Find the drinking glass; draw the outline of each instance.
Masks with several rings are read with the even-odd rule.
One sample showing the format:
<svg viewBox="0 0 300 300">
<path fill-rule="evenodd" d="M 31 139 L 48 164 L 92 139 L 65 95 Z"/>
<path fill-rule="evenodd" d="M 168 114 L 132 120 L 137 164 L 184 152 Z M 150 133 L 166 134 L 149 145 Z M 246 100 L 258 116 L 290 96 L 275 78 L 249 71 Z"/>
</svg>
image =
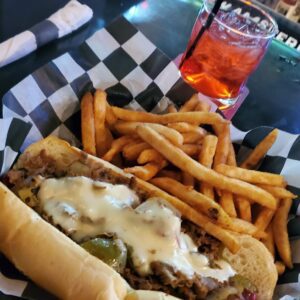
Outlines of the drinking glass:
<svg viewBox="0 0 300 300">
<path fill-rule="evenodd" d="M 230 107 L 235 103 L 245 84 L 248 77 L 257 67 L 262 59 L 271 40 L 278 31 L 277 25 L 274 19 L 260 8 L 249 1 L 237 0 L 231 0 L 223 1 L 219 10 L 209 28 L 205 30 L 201 37 L 197 36 L 199 33 L 213 7 L 215 0 L 204 0 L 203 6 L 200 11 L 193 29 L 187 49 L 182 58 L 180 65 L 180 69 L 183 79 L 200 92 L 209 97 L 222 109 Z"/>
</svg>

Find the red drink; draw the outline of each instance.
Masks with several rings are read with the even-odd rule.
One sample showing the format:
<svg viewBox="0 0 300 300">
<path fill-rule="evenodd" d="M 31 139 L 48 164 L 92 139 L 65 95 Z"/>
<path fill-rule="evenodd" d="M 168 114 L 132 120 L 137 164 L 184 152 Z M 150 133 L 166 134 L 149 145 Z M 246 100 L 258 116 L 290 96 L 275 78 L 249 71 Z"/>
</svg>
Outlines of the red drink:
<svg viewBox="0 0 300 300">
<path fill-rule="evenodd" d="M 180 70 L 183 77 L 188 83 L 200 92 L 208 96 L 217 100 L 227 99 L 233 101 L 237 98 L 248 77 L 257 67 L 263 56 L 271 39 L 264 36 L 262 24 L 258 22 L 256 23 L 250 19 L 234 13 L 220 11 L 209 28 L 201 37 L 189 57 L 184 56 Z M 200 14 L 196 24 L 194 27 L 189 47 L 194 42 L 195 37 L 206 20 L 208 13 L 204 10 Z M 229 102 L 228 105 L 233 104 Z"/>
</svg>

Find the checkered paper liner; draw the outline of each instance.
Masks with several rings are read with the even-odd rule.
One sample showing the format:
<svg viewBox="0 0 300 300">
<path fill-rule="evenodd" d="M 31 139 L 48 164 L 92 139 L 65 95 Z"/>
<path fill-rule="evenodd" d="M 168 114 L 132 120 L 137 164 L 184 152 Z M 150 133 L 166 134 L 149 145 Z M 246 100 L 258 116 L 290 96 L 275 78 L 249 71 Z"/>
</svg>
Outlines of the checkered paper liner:
<svg viewBox="0 0 300 300">
<path fill-rule="evenodd" d="M 100 30 L 87 40 L 76 50 L 65 54 L 55 59 L 28 76 L 6 93 L 3 98 L 2 109 L 3 119 L 0 119 L 0 169 L 3 173 L 10 168 L 19 151 L 23 151 L 28 145 L 51 134 L 59 136 L 80 147 L 80 99 L 86 91 L 98 88 L 105 89 L 111 104 L 142 111 L 150 111 L 156 113 L 161 113 L 165 111 L 169 103 L 175 103 L 178 107 L 187 100 L 195 91 L 182 80 L 176 66 L 139 31 L 122 16 L 105 28 Z M 296 194 L 300 195 L 300 136 L 294 135 L 280 131 L 278 138 L 261 165 L 260 170 L 283 174 L 289 183 L 289 189 Z M 292 207 L 288 227 L 293 253 L 294 268 L 285 272 L 280 278 L 276 291 L 275 299 L 296 299 L 300 294 L 299 274 L 300 270 L 300 199 L 295 199 Z M 4 257 L 0 255 L 0 299 L 6 295 L 11 295 L 28 299 L 53 299 L 53 297 L 36 286 L 16 270 Z M 239 159 L 243 157 L 263 139 L 273 129 L 268 127 L 260 127 L 247 132 L 243 132 L 231 126 L 232 133 Z"/>
</svg>

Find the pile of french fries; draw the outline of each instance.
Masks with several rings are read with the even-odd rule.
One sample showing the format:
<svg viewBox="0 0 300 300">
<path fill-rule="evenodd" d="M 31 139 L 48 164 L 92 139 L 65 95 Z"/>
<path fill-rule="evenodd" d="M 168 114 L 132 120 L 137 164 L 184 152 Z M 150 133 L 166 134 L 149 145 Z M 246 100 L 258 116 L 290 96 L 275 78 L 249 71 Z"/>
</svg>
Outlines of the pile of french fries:
<svg viewBox="0 0 300 300">
<path fill-rule="evenodd" d="M 210 112 L 210 106 L 194 95 L 179 109 L 170 104 L 165 115 L 134 111 L 108 105 L 105 91 L 97 90 L 94 94 L 86 93 L 81 101 L 81 119 L 83 149 L 90 154 L 111 162 L 122 168 L 127 172 L 160 188 L 181 201 L 173 203 L 184 217 L 204 228 L 207 232 L 220 240 L 234 253 L 239 247 L 233 232 L 248 234 L 262 241 L 273 256 L 279 274 L 283 273 L 286 267 L 292 268 L 291 250 L 287 230 L 287 218 L 293 200 L 297 197 L 286 189 L 286 183 L 283 176 L 255 170 L 277 138 L 278 130 L 274 129 L 263 139 L 243 162 L 238 166 L 230 135 L 230 122 L 222 118 L 219 114 Z M 204 130 L 203 125 L 209 125 Z"/>
</svg>

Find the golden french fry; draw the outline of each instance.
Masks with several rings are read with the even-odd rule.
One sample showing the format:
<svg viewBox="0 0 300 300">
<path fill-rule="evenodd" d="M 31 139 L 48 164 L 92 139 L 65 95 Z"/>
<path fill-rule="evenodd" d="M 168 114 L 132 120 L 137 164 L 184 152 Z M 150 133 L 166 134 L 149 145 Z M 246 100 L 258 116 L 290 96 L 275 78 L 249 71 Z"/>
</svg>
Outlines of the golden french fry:
<svg viewBox="0 0 300 300">
<path fill-rule="evenodd" d="M 277 210 L 273 219 L 272 226 L 274 237 L 275 244 L 279 254 L 284 263 L 287 267 L 292 268 L 293 266 L 291 253 L 291 249 L 289 241 L 289 238 L 287 230 L 287 224 L 289 211 L 292 204 L 292 199 L 285 199 L 280 201 L 279 206 Z"/>
<path fill-rule="evenodd" d="M 229 152 L 231 142 L 230 137 L 230 129 L 228 124 L 219 124 L 221 125 L 216 125 L 213 127 L 217 130 L 218 141 L 215 154 L 213 165 L 214 165 L 214 169 L 220 164 L 226 164 Z"/>
<path fill-rule="evenodd" d="M 283 262 L 279 261 L 276 261 L 275 264 L 277 271 L 278 275 L 282 275 L 285 271 L 285 264 L 284 266 Z"/>
<path fill-rule="evenodd" d="M 175 105 L 171 104 L 167 107 L 167 112 L 169 113 L 173 113 L 177 112 L 177 107 L 176 109 Z"/>
<path fill-rule="evenodd" d="M 113 136 L 110 130 L 108 130 L 110 129 L 106 127 L 104 132 L 105 138 L 105 147 L 107 152 L 111 147 L 112 143 L 114 140 Z M 96 155 L 99 157 L 101 157 L 98 154 Z"/>
<path fill-rule="evenodd" d="M 215 170 L 219 173 L 232 178 L 239 179 L 243 180 L 250 183 L 263 184 L 283 187 L 287 184 L 286 183 L 283 176 L 281 175 L 258 171 L 252 170 L 243 169 L 238 167 L 230 166 L 224 164 L 220 164 L 215 167 Z"/>
<path fill-rule="evenodd" d="M 234 197 L 232 193 L 221 191 L 220 202 L 220 204 L 227 213 L 232 217 L 237 217 L 237 214 L 234 201 Z M 236 166 L 236 161 L 235 154 L 233 146 L 234 145 L 230 142 L 227 160 L 227 164 L 230 165 Z M 250 218 L 242 218 L 246 220 L 251 220 L 251 216 Z"/>
<path fill-rule="evenodd" d="M 203 140 L 202 148 L 199 155 L 198 160 L 202 165 L 208 168 L 212 167 L 213 160 L 215 153 L 217 145 L 218 139 L 216 136 L 212 135 L 206 135 Z M 200 182 L 200 192 L 209 197 L 213 199 L 214 199 L 214 191 L 212 186 L 204 182 Z"/>
<path fill-rule="evenodd" d="M 203 228 L 206 232 L 222 242 L 231 252 L 235 253 L 239 250 L 240 246 L 239 242 L 237 240 L 232 233 L 213 223 L 208 217 L 201 213 L 197 211 L 182 201 L 177 198 L 170 195 L 166 193 L 163 198 L 167 201 L 177 209 L 179 210 L 184 218 Z M 152 184 L 146 182 L 141 183 L 147 186 L 153 196 L 157 196 L 161 197 L 162 191 Z M 139 181 L 139 179 L 136 180 Z"/>
<path fill-rule="evenodd" d="M 276 208 L 276 200 L 271 194 L 255 186 L 239 180 L 227 177 L 203 166 L 184 153 L 181 149 L 175 146 L 162 136 L 146 125 L 138 126 L 137 131 L 138 135 L 150 145 L 159 152 L 169 161 L 180 169 L 189 173 L 198 180 L 206 182 L 220 189 L 229 191 L 236 194 L 247 197 L 264 206 L 274 209 Z"/>
<path fill-rule="evenodd" d="M 216 136 L 212 135 L 206 135 L 203 140 L 201 152 L 200 152 L 198 160 L 202 165 L 208 168 L 211 168 L 217 145 L 218 139 Z"/>
<path fill-rule="evenodd" d="M 201 149 L 201 146 L 200 145 L 192 144 L 183 144 L 183 145 L 178 147 L 185 153 L 190 156 L 193 156 L 198 155 Z"/>
<path fill-rule="evenodd" d="M 106 94 L 104 91 L 100 90 L 96 90 L 95 94 L 94 95 L 94 112 L 95 130 L 96 148 L 97 156 L 101 157 L 102 156 L 107 152 L 110 147 L 109 139 L 108 141 L 107 139 L 107 133 L 105 125 L 106 105 L 107 105 L 106 98 Z"/>
<path fill-rule="evenodd" d="M 186 112 L 170 113 L 161 115 L 144 112 L 134 111 L 112 106 L 113 111 L 116 116 L 120 119 L 126 121 L 140 122 L 165 124 L 177 122 L 186 122 L 199 125 L 200 124 L 213 124 L 228 123 L 228 121 L 222 118 L 219 114 L 211 112 Z"/>
<path fill-rule="evenodd" d="M 194 110 L 195 111 L 200 111 L 209 112 L 211 108 L 211 105 L 203 101 L 199 100 L 199 102 L 196 106 Z"/>
<path fill-rule="evenodd" d="M 279 199 L 296 199 L 297 197 L 297 195 L 295 195 L 291 192 L 285 189 L 285 188 L 274 186 L 259 184 L 256 185 L 263 189 L 267 191 L 273 195 L 275 197 Z"/>
<path fill-rule="evenodd" d="M 156 186 L 164 190 L 180 199 L 190 205 L 194 208 L 203 212 L 210 218 L 215 221 L 221 224 L 230 224 L 231 220 L 224 210 L 220 207 L 220 205 L 215 202 L 211 199 L 200 193 L 170 178 L 156 177 L 158 178 L 153 178 L 150 182 Z"/>
<path fill-rule="evenodd" d="M 261 230 L 266 230 L 266 229 L 269 225 L 270 224 L 275 213 L 275 211 L 267 208 L 262 208 L 257 217 L 254 223 L 255 226 Z"/>
<path fill-rule="evenodd" d="M 220 201 L 219 202 L 221 206 L 226 212 L 229 216 L 233 217 L 237 217 L 237 213 L 235 207 L 233 198 L 233 194 L 227 191 L 221 191 Z"/>
<path fill-rule="evenodd" d="M 182 178 L 182 172 L 175 171 L 163 169 L 158 172 L 157 177 L 165 177 L 173 179 L 179 182 L 181 182 Z"/>
<path fill-rule="evenodd" d="M 137 159 L 143 150 L 150 149 L 150 147 L 147 143 L 143 142 L 137 142 L 135 141 L 123 147 L 122 152 L 123 156 L 128 160 L 132 161 Z"/>
<path fill-rule="evenodd" d="M 171 142 L 176 145 L 182 145 L 183 143 L 183 137 L 179 132 L 174 129 L 164 126 L 160 124 L 147 123 L 135 122 L 128 122 L 120 121 L 116 123 L 114 127 L 115 129 L 118 133 L 127 135 L 134 134 L 136 133 L 136 129 L 139 125 L 146 124 L 150 127 L 164 136 Z"/>
<path fill-rule="evenodd" d="M 81 103 L 81 130 L 82 138 L 83 150 L 88 153 L 92 155 L 96 155 L 96 149 L 95 130 L 94 113 L 93 102 L 94 102 L 92 94 L 89 92 L 83 96 Z"/>
<path fill-rule="evenodd" d="M 236 196 L 236 200 L 235 202 L 238 209 L 239 214 L 240 218 L 251 223 L 252 219 L 251 205 L 247 198 L 239 196 Z"/>
<path fill-rule="evenodd" d="M 278 129 L 275 129 L 269 133 L 255 148 L 248 157 L 244 160 L 240 166 L 241 168 L 252 169 L 256 167 L 260 161 L 266 154 L 267 152 L 272 146 L 276 140 L 278 135 Z"/>
<path fill-rule="evenodd" d="M 124 171 L 128 173 L 130 173 L 143 180 L 147 181 L 154 177 L 159 171 L 160 170 L 167 165 L 167 162 L 165 160 L 161 162 L 160 163 L 156 162 L 147 163 L 146 165 L 142 166 L 136 166 L 129 168 L 125 168 Z"/>
<path fill-rule="evenodd" d="M 231 223 L 225 227 L 223 228 L 226 228 L 232 231 L 244 234 L 248 234 L 256 238 L 264 238 L 266 237 L 266 233 L 262 231 L 260 231 L 251 223 L 241 219 L 237 218 L 231 218 Z"/>
<path fill-rule="evenodd" d="M 204 129 L 196 125 L 191 124 L 186 122 L 174 122 L 176 123 L 171 123 L 167 125 L 167 126 L 176 130 L 181 133 L 190 133 L 190 132 L 194 133 L 194 132 L 199 134 L 200 135 L 205 136 L 207 133 L 208 132 Z"/>
<path fill-rule="evenodd" d="M 190 173 L 184 172 L 183 171 L 182 180 L 182 181 L 185 186 L 194 187 L 195 183 L 195 181 L 194 177 L 189 174 Z"/>
<path fill-rule="evenodd" d="M 184 144 L 189 144 L 200 143 L 204 140 L 203 139 L 204 136 L 196 132 L 190 132 L 186 133 L 182 133 L 183 139 Z"/>
<path fill-rule="evenodd" d="M 211 185 L 204 182 L 202 182 L 201 184 L 200 182 L 200 187 L 199 191 L 206 196 L 214 200 L 215 199 L 215 195 L 213 187 Z"/>
<path fill-rule="evenodd" d="M 193 111 L 195 107 L 196 107 L 199 102 L 198 94 L 193 94 L 190 99 L 183 104 L 179 110 L 179 112 L 189 112 Z"/>
<path fill-rule="evenodd" d="M 117 121 L 118 120 L 113 111 L 111 106 L 110 106 L 107 101 L 106 106 L 106 114 L 105 116 L 106 122 L 110 128 L 114 125 Z"/>
<path fill-rule="evenodd" d="M 135 140 L 132 137 L 128 136 L 123 136 L 113 141 L 111 147 L 107 152 L 102 158 L 103 159 L 107 161 L 111 161 L 115 156 L 116 155 L 121 152 L 124 146 L 129 143 Z"/>
<path fill-rule="evenodd" d="M 159 162 L 163 160 L 164 159 L 161 154 L 154 149 L 149 148 L 142 151 L 139 155 L 137 161 L 140 164 L 145 164 L 149 162 Z"/>
<path fill-rule="evenodd" d="M 272 229 L 272 225 L 270 224 L 267 228 L 265 232 L 266 232 L 266 237 L 261 239 L 261 240 L 266 247 L 269 251 L 273 257 L 274 259 L 275 257 L 275 249 L 274 238 Z"/>
<path fill-rule="evenodd" d="M 236 158 L 235 153 L 235 151 L 232 143 L 230 143 L 229 153 L 228 154 L 227 161 L 227 165 L 232 166 L 237 166 Z"/>
<path fill-rule="evenodd" d="M 183 144 L 183 138 L 182 134 L 175 130 L 166 126 L 165 126 L 158 124 L 151 124 L 151 123 L 147 126 L 149 126 L 156 131 L 162 135 L 172 143 L 175 145 L 180 146 Z"/>
</svg>

